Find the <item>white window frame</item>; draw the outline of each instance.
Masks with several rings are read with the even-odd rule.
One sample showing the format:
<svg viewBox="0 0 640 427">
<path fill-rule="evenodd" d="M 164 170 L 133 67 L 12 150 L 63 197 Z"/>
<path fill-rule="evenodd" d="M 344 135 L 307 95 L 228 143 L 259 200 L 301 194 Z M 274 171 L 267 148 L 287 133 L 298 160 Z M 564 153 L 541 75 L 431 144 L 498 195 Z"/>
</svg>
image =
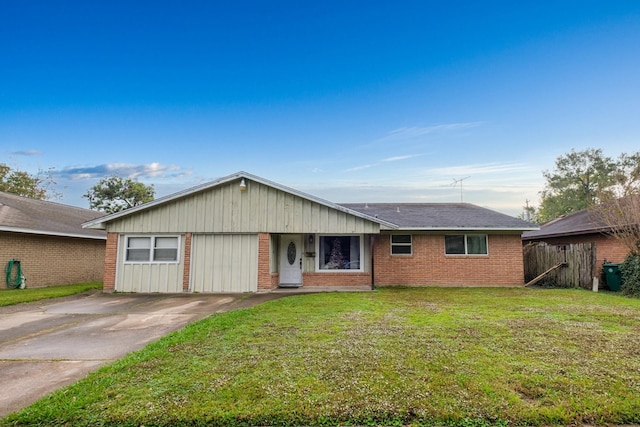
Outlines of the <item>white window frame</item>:
<svg viewBox="0 0 640 427">
<path fill-rule="evenodd" d="M 446 256 L 470 256 L 474 257 L 476 256 L 481 257 L 485 257 L 489 255 L 489 241 L 488 234 L 478 233 L 453 233 L 444 235 L 444 251 Z M 446 237 L 449 236 L 464 236 L 464 254 L 453 254 L 447 252 Z M 468 237 L 471 236 L 476 237 L 480 236 L 484 236 L 485 239 L 486 253 L 476 254 L 470 254 L 468 248 Z"/>
<path fill-rule="evenodd" d="M 325 234 L 318 234 L 316 240 L 315 246 L 316 252 L 315 271 L 319 273 L 335 273 L 342 274 L 364 272 L 364 260 L 365 256 L 364 251 L 364 234 L 351 234 L 327 233 Z M 323 237 L 359 237 L 359 251 L 360 257 L 358 269 L 320 269 L 320 263 L 322 257 L 320 251 L 320 242 Z"/>
<path fill-rule="evenodd" d="M 181 235 L 126 235 L 124 241 L 123 260 L 124 264 L 176 264 L 180 263 L 181 243 Z M 149 239 L 150 246 L 149 251 L 149 259 L 144 261 L 140 260 L 128 260 L 129 246 L 129 238 L 145 238 Z M 158 261 L 154 260 L 155 256 L 156 242 L 158 238 L 176 238 L 176 260 L 162 260 Z"/>
<path fill-rule="evenodd" d="M 393 256 L 413 256 L 413 234 L 390 234 L 390 254 Z M 409 243 L 401 242 L 393 242 L 393 238 L 396 236 L 409 236 Z M 394 253 L 394 247 L 409 247 L 410 250 L 409 253 Z"/>
</svg>

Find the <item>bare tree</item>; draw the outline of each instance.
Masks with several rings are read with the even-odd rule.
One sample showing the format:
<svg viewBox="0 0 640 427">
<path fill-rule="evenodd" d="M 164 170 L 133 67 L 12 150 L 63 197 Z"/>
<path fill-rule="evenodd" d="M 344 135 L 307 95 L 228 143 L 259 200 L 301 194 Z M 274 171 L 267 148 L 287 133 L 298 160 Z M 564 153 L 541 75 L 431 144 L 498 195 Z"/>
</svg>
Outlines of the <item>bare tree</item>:
<svg viewBox="0 0 640 427">
<path fill-rule="evenodd" d="M 623 197 L 617 197 L 610 195 L 603 199 L 601 203 L 595 205 L 590 208 L 596 217 L 611 229 L 610 234 L 625 245 L 633 255 L 640 256 L 640 192 L 636 189 L 628 189 Z"/>
</svg>

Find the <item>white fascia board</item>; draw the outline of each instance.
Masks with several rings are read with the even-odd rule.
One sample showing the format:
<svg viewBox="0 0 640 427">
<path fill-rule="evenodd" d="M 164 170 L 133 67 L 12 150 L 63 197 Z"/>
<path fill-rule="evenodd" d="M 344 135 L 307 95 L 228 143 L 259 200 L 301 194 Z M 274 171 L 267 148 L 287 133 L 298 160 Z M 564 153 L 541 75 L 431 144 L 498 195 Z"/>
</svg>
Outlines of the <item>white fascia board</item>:
<svg viewBox="0 0 640 427">
<path fill-rule="evenodd" d="M 105 229 L 105 223 L 121 217 L 125 216 L 193 194 L 243 178 L 248 180 L 257 182 L 262 184 L 331 208 L 381 225 L 393 229 L 398 229 L 397 225 L 344 207 L 328 201 L 291 188 L 245 172 L 239 172 L 234 174 L 223 177 L 210 182 L 159 198 L 155 200 L 117 213 L 101 217 L 91 221 L 86 222 L 82 224 L 83 228 Z"/>
<path fill-rule="evenodd" d="M 65 237 L 79 238 L 99 240 L 106 240 L 106 236 L 93 236 L 81 234 L 69 233 L 56 232 L 40 230 L 12 227 L 0 226 L 0 231 L 13 232 L 17 233 L 30 234 L 44 235 L 48 236 Z"/>
</svg>

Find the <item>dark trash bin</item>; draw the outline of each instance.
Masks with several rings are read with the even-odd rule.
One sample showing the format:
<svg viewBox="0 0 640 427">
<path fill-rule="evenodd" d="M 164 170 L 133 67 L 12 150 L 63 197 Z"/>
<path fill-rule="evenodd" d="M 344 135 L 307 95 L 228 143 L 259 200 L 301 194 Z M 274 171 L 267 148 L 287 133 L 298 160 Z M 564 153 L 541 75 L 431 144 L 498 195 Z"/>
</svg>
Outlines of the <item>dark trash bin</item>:
<svg viewBox="0 0 640 427">
<path fill-rule="evenodd" d="M 612 263 L 603 263 L 603 270 L 605 274 L 605 280 L 608 287 L 611 291 L 619 291 L 621 286 L 621 272 L 619 268 L 620 264 Z"/>
</svg>

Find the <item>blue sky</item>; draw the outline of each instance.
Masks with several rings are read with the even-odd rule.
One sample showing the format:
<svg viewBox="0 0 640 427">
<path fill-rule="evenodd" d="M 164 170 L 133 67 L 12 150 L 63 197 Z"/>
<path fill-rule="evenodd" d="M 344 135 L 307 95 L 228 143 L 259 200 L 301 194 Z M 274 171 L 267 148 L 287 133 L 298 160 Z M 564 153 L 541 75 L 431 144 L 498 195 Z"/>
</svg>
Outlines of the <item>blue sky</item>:
<svg viewBox="0 0 640 427">
<path fill-rule="evenodd" d="M 457 202 L 462 200 L 518 216 L 527 199 L 535 206 L 544 183 L 541 171 L 553 169 L 555 158 L 573 149 L 600 148 L 611 157 L 640 150 L 640 1 L 321 1 L 62 1 L 2 0 L 0 10 L 0 162 L 31 173 L 51 169 L 64 203 L 89 207 L 82 194 L 106 175 L 130 176 L 155 186 L 158 197 L 242 170 L 336 202 Z"/>
</svg>

